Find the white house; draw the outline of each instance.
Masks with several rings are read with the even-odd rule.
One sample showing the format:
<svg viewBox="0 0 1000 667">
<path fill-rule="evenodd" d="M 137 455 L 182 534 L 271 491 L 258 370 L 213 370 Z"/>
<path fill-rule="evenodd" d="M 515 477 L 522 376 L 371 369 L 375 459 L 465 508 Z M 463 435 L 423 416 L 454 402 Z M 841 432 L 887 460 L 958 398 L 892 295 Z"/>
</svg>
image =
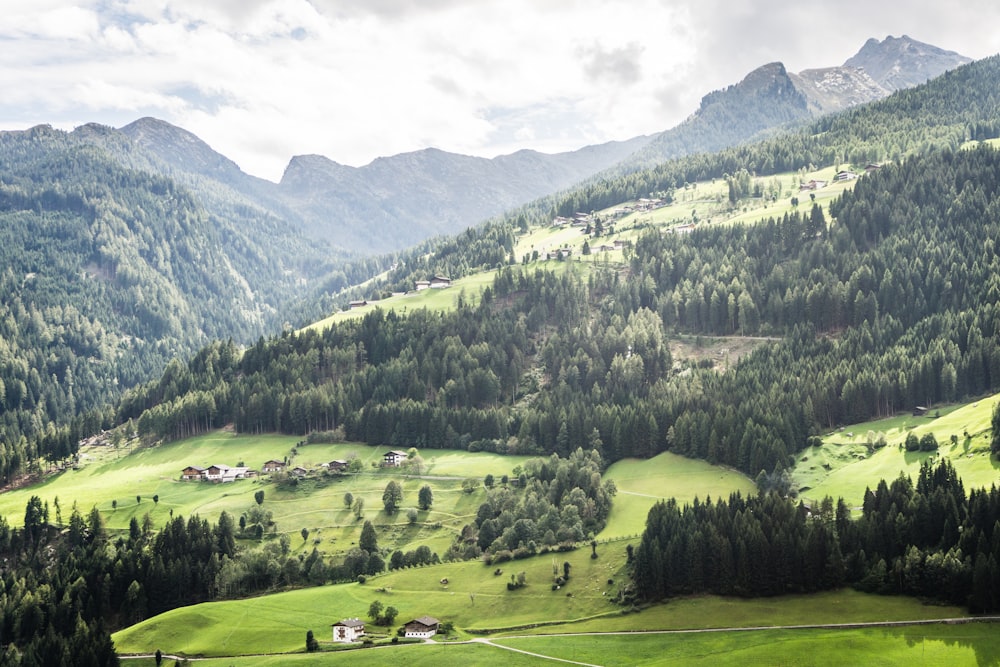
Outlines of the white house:
<svg viewBox="0 0 1000 667">
<path fill-rule="evenodd" d="M 399 450 L 392 450 L 392 451 L 385 453 L 383 457 L 383 466 L 390 467 L 399 467 L 408 458 L 408 454 L 406 452 Z"/>
<path fill-rule="evenodd" d="M 405 637 L 423 638 L 426 639 L 434 636 L 439 628 L 440 622 L 435 618 L 428 616 L 423 616 L 408 622 L 405 626 Z"/>
<path fill-rule="evenodd" d="M 365 635 L 365 624 L 357 618 L 345 619 L 336 623 L 332 624 L 333 641 L 345 643 L 351 642 Z"/>
</svg>

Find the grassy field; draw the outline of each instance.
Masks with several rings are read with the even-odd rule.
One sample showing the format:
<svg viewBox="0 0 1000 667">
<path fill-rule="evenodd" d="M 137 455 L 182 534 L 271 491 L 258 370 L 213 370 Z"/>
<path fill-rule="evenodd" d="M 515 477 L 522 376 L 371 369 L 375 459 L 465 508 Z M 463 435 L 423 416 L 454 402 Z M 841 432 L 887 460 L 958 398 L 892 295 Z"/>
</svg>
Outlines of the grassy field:
<svg viewBox="0 0 1000 667">
<path fill-rule="evenodd" d="M 718 632 L 662 635 L 594 636 L 545 636 L 549 633 L 621 632 L 703 629 L 726 627 L 740 628 L 893 620 L 929 620 L 964 616 L 962 609 L 924 605 L 909 598 L 871 596 L 844 589 L 815 595 L 752 600 L 708 596 L 679 600 L 630 614 L 614 612 L 599 619 L 504 633 L 493 642 L 558 658 L 607 665 L 642 664 L 685 664 L 690 660 L 701 660 L 693 664 L 736 664 L 748 658 L 752 664 L 803 664 L 792 658 L 805 647 L 818 654 L 831 655 L 842 643 L 850 647 L 846 662 L 818 662 L 814 664 L 870 664 L 870 659 L 901 660 L 921 655 L 910 652 L 895 639 L 917 646 L 922 642 L 939 642 L 922 647 L 944 661 L 925 664 L 975 664 L 974 656 L 998 656 L 1000 641 L 995 625 L 984 624 L 919 626 L 908 628 Z M 144 634 L 126 630 L 113 636 L 120 652 L 156 650 L 140 647 L 143 638 L 168 653 L 211 654 L 296 651 L 302 648 L 306 630 L 313 629 L 327 651 L 335 647 L 327 639 L 329 624 L 340 617 L 336 612 L 350 604 L 367 609 L 368 600 L 376 597 L 372 585 L 350 585 L 303 591 L 241 602 L 215 603 L 168 613 L 135 628 L 158 622 L 155 633 Z M 473 665 L 492 660 L 522 659 L 516 654 L 498 654 L 487 646 L 451 646 L 430 648 L 408 646 L 371 651 L 328 653 L 312 656 L 281 656 L 291 664 L 385 664 L 385 660 L 405 660 L 407 664 L 420 664 L 432 654 L 448 665 L 471 659 Z M 473 613 L 498 618 L 493 599 L 479 592 L 474 606 L 469 599 L 451 604 L 460 618 Z M 189 623 L 205 623 L 221 628 L 217 633 L 198 632 L 203 641 L 192 642 Z M 395 587 L 378 598 L 403 610 L 405 593 Z M 446 610 L 437 617 L 451 619 L 441 596 L 428 596 L 423 608 L 430 606 Z M 528 601 L 549 614 L 558 610 L 532 593 Z M 232 659 L 228 664 L 286 664 L 258 662 L 260 657 L 244 660 Z M 502 592 L 500 597 L 518 598 L 522 592 Z M 448 566 L 423 569 L 425 576 Z M 780 649 L 785 645 L 799 647 L 788 653 Z M 401 611 L 401 619 L 418 612 Z M 769 643 L 779 652 L 767 654 Z M 387 650 L 404 651 L 388 657 Z M 526 637 L 525 632 L 538 633 L 537 637 Z M 647 662 L 654 659 L 666 659 L 670 662 Z M 299 620 L 291 629 L 289 619 Z M 378 578 L 379 586 L 390 578 Z M 548 601 L 563 597 L 555 593 Z"/>
<path fill-rule="evenodd" d="M 995 665 L 1000 658 L 1000 642 L 994 624 L 945 625 L 935 624 L 897 628 L 814 630 L 782 630 L 735 632 L 573 637 L 538 637 L 501 640 L 499 644 L 560 659 L 609 666 L 648 665 L 664 666 L 679 665 L 805 665 L 838 667 L 842 665 Z"/>
<path fill-rule="evenodd" d="M 966 489 L 989 486 L 1000 480 L 1000 463 L 990 457 L 991 416 L 1000 394 L 963 405 L 948 406 L 933 410 L 926 416 L 903 415 L 850 426 L 824 437 L 822 447 L 808 448 L 798 454 L 792 476 L 804 497 L 817 500 L 828 495 L 834 498 L 842 497 L 853 507 L 860 506 L 866 488 L 875 486 L 880 479 L 893 480 L 902 473 L 914 479 L 923 460 L 948 457 L 963 480 Z M 900 447 L 910 431 L 918 437 L 933 432 L 940 446 L 937 452 L 907 452 Z M 867 444 L 869 440 L 877 440 L 881 434 L 888 444 L 883 448 L 872 451 Z M 953 434 L 958 442 L 950 441 Z"/>
<path fill-rule="evenodd" d="M 424 544 L 443 555 L 462 526 L 472 519 L 486 492 L 481 488 L 470 494 L 462 492 L 461 483 L 465 477 L 480 479 L 491 473 L 498 479 L 530 458 L 447 450 L 423 450 L 425 479 L 410 475 L 401 470 L 373 468 L 387 448 L 357 444 L 309 445 L 296 448 L 293 464 L 317 470 L 322 462 L 358 457 L 363 463 L 362 475 L 327 476 L 317 472 L 294 487 L 280 487 L 265 477 L 225 484 L 179 481 L 181 471 L 186 465 L 235 464 L 241 461 L 258 470 L 267 459 L 289 456 L 299 439 L 287 436 L 239 436 L 218 432 L 132 452 L 104 447 L 86 451 L 80 470 L 68 470 L 40 484 L 0 494 L 0 512 L 13 526 L 22 524 L 25 504 L 33 494 L 48 502 L 53 521 L 56 497 L 67 522 L 74 500 L 84 514 L 96 505 L 110 530 L 126 530 L 133 516 L 141 521 L 147 511 L 157 526 L 168 520 L 172 512 L 186 517 L 195 513 L 214 521 L 223 510 L 237 517 L 253 504 L 255 491 L 265 491 L 264 509 L 272 511 L 277 533 L 289 534 L 293 550 L 310 551 L 314 546 L 327 556 L 341 555 L 357 542 L 363 524 L 343 503 L 345 492 L 364 499 L 364 518 L 375 523 L 381 547 L 409 550 Z M 393 478 L 401 484 L 404 494 L 402 508 L 390 516 L 383 510 L 382 495 L 386 485 Z M 417 523 L 410 525 L 405 511 L 416 506 L 419 488 L 425 484 L 432 488 L 435 504 L 428 510 L 419 510 Z M 301 536 L 302 527 L 311 531 L 306 542 Z"/>
<path fill-rule="evenodd" d="M 354 667 L 381 666 L 392 660 L 415 666 L 442 667 L 501 663 L 510 667 L 548 663 L 542 658 L 506 650 L 502 646 L 565 660 L 608 666 L 765 665 L 839 666 L 844 665 L 872 665 L 910 667 L 919 665 L 956 667 L 994 665 L 1000 662 L 1000 634 L 994 624 L 975 623 L 959 625 L 936 624 L 897 628 L 825 630 L 787 630 L 610 636 L 535 637 L 494 640 L 497 645 L 477 644 L 457 644 L 415 645 L 363 650 L 234 659 L 205 660 L 198 663 L 209 667 L 290 665 L 313 666 L 350 665 Z M 150 661 L 128 661 L 124 664 L 142 667 L 154 664 Z"/>
<path fill-rule="evenodd" d="M 712 465 L 704 461 L 689 459 L 667 452 L 648 460 L 626 459 L 612 464 L 605 475 L 616 482 L 618 493 L 614 500 L 607 526 L 599 537 L 606 538 L 628 537 L 642 534 L 649 509 L 659 500 L 674 497 L 682 504 L 692 502 L 696 496 L 700 499 L 726 497 L 734 491 L 741 491 L 744 495 L 755 491 L 755 484 L 742 473 Z"/>
<path fill-rule="evenodd" d="M 624 544 L 614 542 L 598 546 L 599 559 L 590 559 L 590 548 L 500 564 L 503 574 L 494 575 L 495 567 L 472 561 L 396 571 L 370 579 L 364 584 L 350 583 L 303 589 L 243 600 L 216 602 L 175 609 L 114 634 L 117 649 L 134 654 L 158 648 L 173 653 L 221 655 L 287 652 L 302 647 L 306 631 L 312 628 L 320 640 L 328 638 L 330 624 L 345 617 L 364 617 L 373 599 L 398 608 L 400 623 L 425 614 L 452 621 L 460 628 L 492 629 L 557 620 L 569 621 L 617 611 L 605 593 L 614 593 L 623 580 Z M 553 566 L 561 569 L 564 562 L 571 563 L 571 581 L 559 591 L 551 590 Z M 524 571 L 528 584 L 517 592 L 505 589 L 510 574 Z"/>
</svg>

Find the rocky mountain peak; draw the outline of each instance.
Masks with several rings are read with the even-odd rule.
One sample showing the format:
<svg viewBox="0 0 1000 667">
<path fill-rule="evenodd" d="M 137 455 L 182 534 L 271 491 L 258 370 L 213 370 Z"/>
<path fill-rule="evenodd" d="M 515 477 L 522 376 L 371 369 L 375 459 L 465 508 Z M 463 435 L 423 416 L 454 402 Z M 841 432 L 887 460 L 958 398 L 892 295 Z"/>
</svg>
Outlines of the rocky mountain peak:
<svg viewBox="0 0 1000 667">
<path fill-rule="evenodd" d="M 920 84 L 949 70 L 970 62 L 971 59 L 954 52 L 921 42 L 905 35 L 898 38 L 889 35 L 882 41 L 872 38 L 865 43 L 859 52 L 844 63 L 844 67 L 860 69 L 864 71 L 876 82 L 890 92 Z"/>
</svg>

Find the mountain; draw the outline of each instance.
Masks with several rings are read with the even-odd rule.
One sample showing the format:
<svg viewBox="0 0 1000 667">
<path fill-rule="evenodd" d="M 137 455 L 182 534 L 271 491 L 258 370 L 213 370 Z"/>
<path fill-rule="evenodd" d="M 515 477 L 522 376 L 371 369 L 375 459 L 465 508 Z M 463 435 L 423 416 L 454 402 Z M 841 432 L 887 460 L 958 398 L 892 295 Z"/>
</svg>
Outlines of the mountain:
<svg viewBox="0 0 1000 667">
<path fill-rule="evenodd" d="M 612 142 L 565 153 L 551 155 L 525 150 L 491 159 L 455 154 L 432 148 L 378 159 L 363 167 L 353 169 L 318 155 L 293 157 L 279 184 L 281 196 L 305 223 L 305 232 L 343 247 L 369 253 L 403 249 L 437 235 L 456 233 L 476 223 L 524 203 L 568 187 L 624 159 L 645 144 L 649 137 L 638 137 L 626 142 Z"/>
<path fill-rule="evenodd" d="M 938 76 L 945 71 L 970 62 L 971 59 L 954 52 L 923 43 L 904 35 L 899 38 L 888 36 L 880 42 L 873 38 L 868 40 L 859 52 L 844 63 L 844 68 L 856 68 L 864 71 L 879 85 L 890 92 L 918 85 Z"/>
<path fill-rule="evenodd" d="M 775 129 L 884 98 L 897 90 L 914 86 L 971 61 L 966 57 L 906 37 L 896 38 L 890 36 L 881 42 L 871 38 L 857 54 L 840 66 L 805 70 L 798 73 L 789 73 L 781 63 L 770 63 L 754 70 L 738 83 L 706 95 L 695 113 L 678 126 L 654 136 L 645 148 L 626 163 L 630 167 L 647 165 L 697 152 L 711 152 L 757 137 Z"/>
<path fill-rule="evenodd" d="M 591 146 L 572 152 L 549 154 L 526 150 L 489 159 L 456 154 L 432 148 L 381 158 L 361 167 L 345 166 L 318 154 L 293 157 L 278 184 L 244 174 L 237 165 L 189 132 L 155 119 L 141 119 L 120 130 L 174 178 L 210 198 L 220 194 L 227 200 L 239 199 L 272 215 L 308 237 L 347 252 L 371 255 L 398 251 L 434 237 L 453 234 L 523 204 L 570 187 L 608 169 L 632 170 L 693 153 L 713 152 L 818 116 L 885 97 L 897 88 L 921 82 L 969 60 L 961 56 L 905 37 L 870 41 L 843 66 L 791 73 L 780 63 L 770 63 L 751 71 L 741 82 L 706 95 L 696 111 L 679 126 L 655 135 Z"/>
</svg>

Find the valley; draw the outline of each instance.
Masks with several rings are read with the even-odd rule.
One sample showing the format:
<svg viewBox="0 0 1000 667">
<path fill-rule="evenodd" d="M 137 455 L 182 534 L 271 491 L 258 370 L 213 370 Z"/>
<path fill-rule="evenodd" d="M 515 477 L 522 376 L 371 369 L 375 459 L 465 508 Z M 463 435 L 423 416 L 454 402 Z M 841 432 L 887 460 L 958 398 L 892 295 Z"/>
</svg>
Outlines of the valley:
<svg viewBox="0 0 1000 667">
<path fill-rule="evenodd" d="M 293 160 L 281 185 L 251 179 L 192 135 L 148 118 L 118 130 L 90 124 L 68 134 L 41 127 L 0 136 L 0 212 L 9 267 L 0 278 L 0 477 L 33 481 L 0 493 L 1 659 L 24 665 L 154 663 L 151 652 L 237 664 L 439 663 L 554 660 L 579 664 L 740 664 L 748 662 L 851 662 L 991 664 L 1000 654 L 994 630 L 1000 603 L 1000 393 L 1000 152 L 999 58 L 978 61 L 894 92 L 892 63 L 872 102 L 814 118 L 832 98 L 805 94 L 799 86 L 863 73 L 788 73 L 779 62 L 763 66 L 734 87 L 709 94 L 683 131 L 555 159 L 466 160 L 431 149 L 354 170 L 313 155 Z M 477 198 L 509 210 L 453 236 L 434 236 L 410 206 L 451 226 Z M 366 636 L 348 647 L 330 640 L 332 622 L 365 618 Z M 906 38 L 868 43 L 856 62 L 875 68 L 886 50 L 917 48 Z M 505 197 L 500 168 L 540 188 L 526 204 Z M 327 238 L 326 218 L 341 219 L 345 249 Z M 422 203 L 411 193 L 438 179 L 448 182 Z M 724 126 L 713 153 L 695 139 Z M 460 189 L 471 195 L 447 212 L 439 204 Z"/>
</svg>

